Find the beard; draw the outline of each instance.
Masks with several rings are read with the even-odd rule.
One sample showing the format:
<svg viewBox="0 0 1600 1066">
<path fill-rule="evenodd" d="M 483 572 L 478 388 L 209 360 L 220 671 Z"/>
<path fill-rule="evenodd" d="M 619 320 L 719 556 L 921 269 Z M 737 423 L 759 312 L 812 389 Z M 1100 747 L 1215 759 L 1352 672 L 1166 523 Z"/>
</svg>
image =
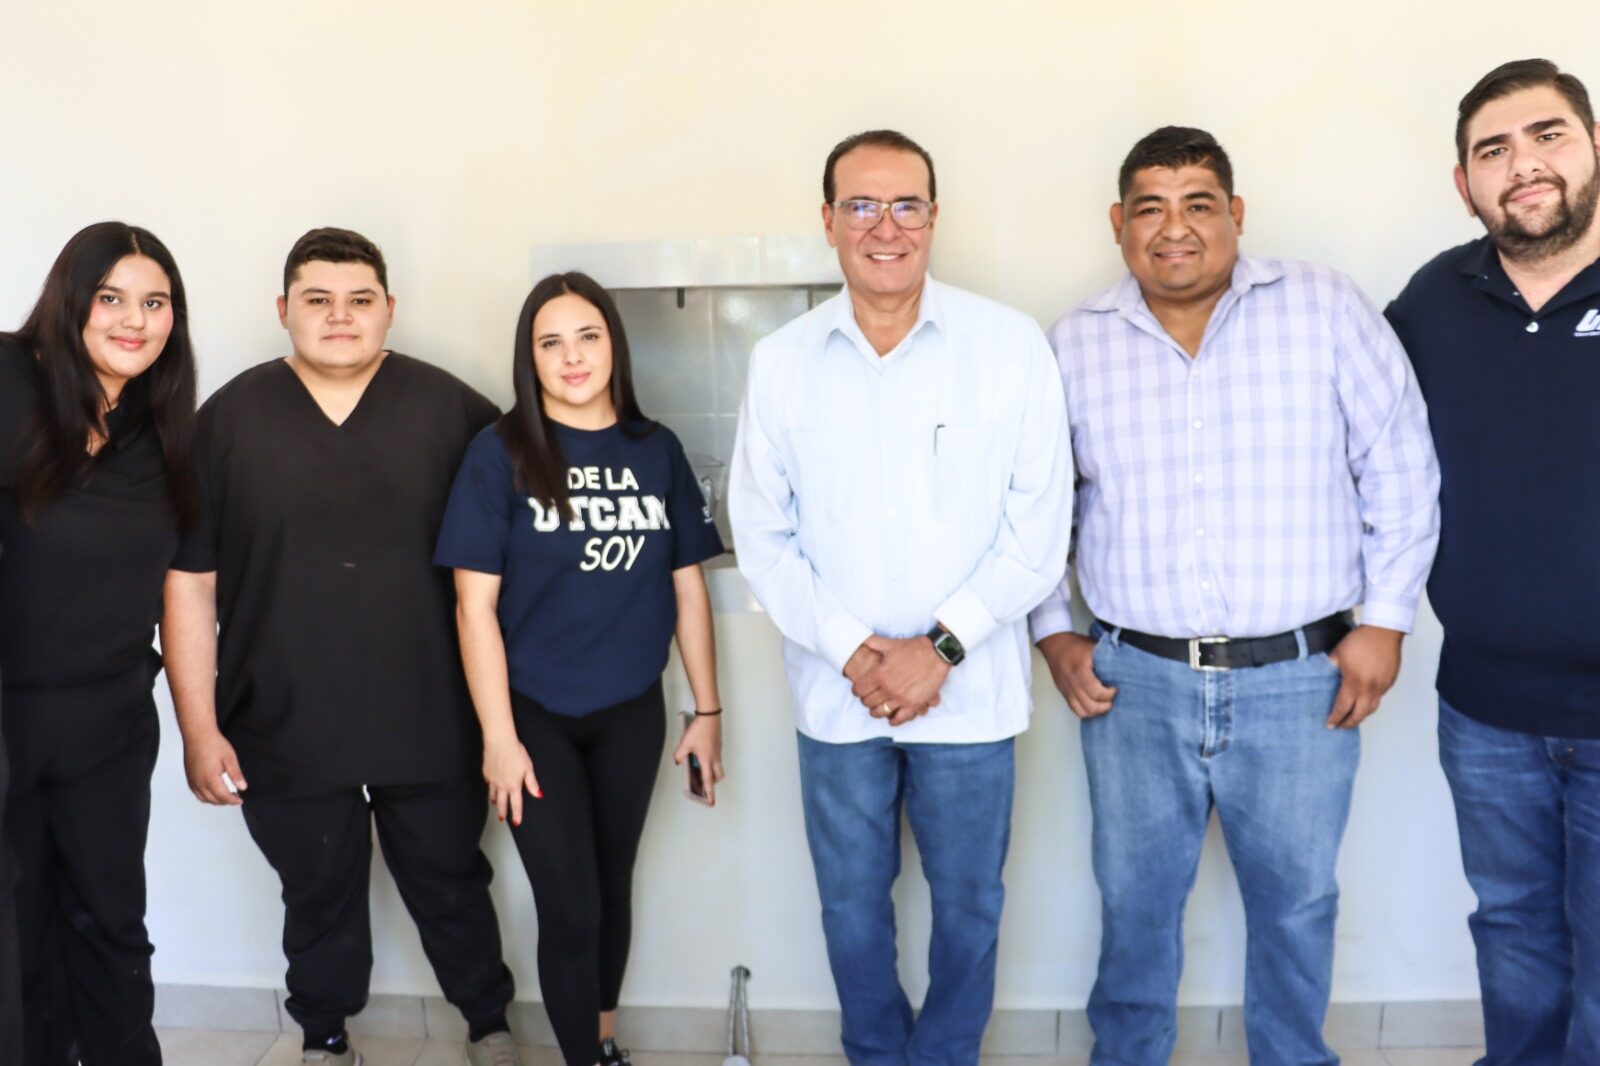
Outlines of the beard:
<svg viewBox="0 0 1600 1066">
<path fill-rule="evenodd" d="M 1594 220 L 1600 197 L 1600 166 L 1573 197 L 1568 197 L 1566 181 L 1555 174 L 1545 180 L 1562 194 L 1554 209 L 1541 219 L 1526 220 L 1515 217 L 1505 206 L 1511 195 L 1527 187 L 1523 185 L 1508 190 L 1501 198 L 1498 215 L 1494 216 L 1480 210 L 1479 215 L 1498 250 L 1510 260 L 1524 262 L 1537 262 L 1565 251 L 1580 241 L 1588 232 Z"/>
</svg>

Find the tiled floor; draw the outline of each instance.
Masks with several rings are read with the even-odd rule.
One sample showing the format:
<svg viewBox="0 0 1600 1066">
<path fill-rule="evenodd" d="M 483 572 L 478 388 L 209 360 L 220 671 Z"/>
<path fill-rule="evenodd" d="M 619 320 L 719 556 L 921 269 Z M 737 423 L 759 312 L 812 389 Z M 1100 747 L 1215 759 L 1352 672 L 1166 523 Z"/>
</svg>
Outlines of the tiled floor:
<svg viewBox="0 0 1600 1066">
<path fill-rule="evenodd" d="M 298 1066 L 300 1059 L 299 1035 L 184 1029 L 158 1030 L 167 1066 Z M 368 1066 L 461 1066 L 463 1060 L 461 1044 L 365 1036 L 357 1041 Z M 1470 1066 L 1482 1052 L 1471 1048 L 1355 1050 L 1342 1053 L 1343 1066 Z M 721 1066 L 721 1055 L 658 1053 L 634 1055 L 640 1066 Z M 1193 1053 L 1176 1055 L 1171 1066 L 1249 1066 L 1245 1054 Z M 757 1066 L 843 1066 L 844 1059 L 825 1056 L 758 1056 L 754 1060 Z M 1014 1058 L 984 1058 L 984 1066 L 1086 1066 L 1087 1059 L 1034 1057 Z M 558 1054 L 551 1048 L 523 1048 L 524 1066 L 561 1066 Z"/>
</svg>

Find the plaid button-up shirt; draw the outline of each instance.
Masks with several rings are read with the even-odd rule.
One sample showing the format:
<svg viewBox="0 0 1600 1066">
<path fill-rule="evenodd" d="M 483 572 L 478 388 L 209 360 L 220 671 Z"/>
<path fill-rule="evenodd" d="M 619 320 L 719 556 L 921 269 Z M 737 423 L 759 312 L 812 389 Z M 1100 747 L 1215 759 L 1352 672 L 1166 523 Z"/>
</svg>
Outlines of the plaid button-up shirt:
<svg viewBox="0 0 1600 1066">
<path fill-rule="evenodd" d="M 1133 276 L 1067 313 L 1050 331 L 1064 383 L 1078 475 L 1074 567 L 1085 601 L 1096 616 L 1118 626 L 1173 637 L 1269 635 L 1363 603 L 1363 622 L 1409 632 L 1437 542 L 1439 475 L 1423 401 L 1405 353 L 1386 321 L 1351 280 L 1323 266 L 1240 257 L 1194 359 L 1172 340 L 1151 313 Z M 1033 639 L 1069 630 L 1070 576 L 1030 617 Z"/>
</svg>

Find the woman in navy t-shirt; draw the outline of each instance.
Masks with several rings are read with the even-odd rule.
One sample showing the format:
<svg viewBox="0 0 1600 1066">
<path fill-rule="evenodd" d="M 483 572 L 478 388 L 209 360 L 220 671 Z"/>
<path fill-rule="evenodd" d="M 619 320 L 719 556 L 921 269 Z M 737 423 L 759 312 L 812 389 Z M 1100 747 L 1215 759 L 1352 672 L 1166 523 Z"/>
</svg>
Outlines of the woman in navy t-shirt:
<svg viewBox="0 0 1600 1066">
<path fill-rule="evenodd" d="M 539 927 L 538 964 L 544 1003 L 569 1066 L 625 1062 L 614 1041 L 614 1017 L 629 945 L 632 869 L 665 737 L 661 676 L 675 635 L 698 710 L 673 758 L 698 760 L 709 804 L 723 772 L 710 600 L 699 564 L 724 550 L 678 438 L 642 414 L 634 394 L 626 339 L 614 302 L 596 282 L 581 273 L 545 277 L 529 294 L 517 323 L 513 361 L 516 406 L 475 438 L 456 477 L 434 560 L 455 570 L 462 656 L 484 739 L 484 775 L 502 821 L 508 817 L 534 892 Z"/>
</svg>

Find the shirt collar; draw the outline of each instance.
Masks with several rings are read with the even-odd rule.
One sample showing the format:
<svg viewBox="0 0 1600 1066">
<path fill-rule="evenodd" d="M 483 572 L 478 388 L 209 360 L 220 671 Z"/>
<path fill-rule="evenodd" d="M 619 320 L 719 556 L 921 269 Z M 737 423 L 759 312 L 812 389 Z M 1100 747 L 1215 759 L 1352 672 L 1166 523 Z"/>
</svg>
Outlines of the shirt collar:
<svg viewBox="0 0 1600 1066">
<path fill-rule="evenodd" d="M 1456 259 L 1456 268 L 1462 274 L 1473 278 L 1478 287 L 1508 302 L 1520 305 L 1526 312 L 1526 306 L 1517 295 L 1514 284 L 1506 273 L 1497 248 L 1489 236 L 1485 235 L 1464 246 Z M 1541 308 L 1538 314 L 1543 315 L 1600 294 L 1600 259 L 1584 268 Z"/>
<path fill-rule="evenodd" d="M 1126 317 L 1133 314 L 1149 314 L 1142 291 L 1136 278 L 1129 272 L 1120 282 L 1084 302 L 1083 309 L 1094 312 L 1120 312 Z M 1237 257 L 1231 280 L 1229 293 L 1236 299 L 1255 286 L 1273 283 L 1286 277 L 1286 267 L 1279 261 L 1258 259 L 1241 254 Z"/>
<path fill-rule="evenodd" d="M 948 334 L 942 291 L 945 287 L 930 275 L 925 275 L 923 289 L 919 299 L 918 318 L 899 347 L 904 346 L 927 326 L 931 326 L 942 335 Z M 853 303 L 847 286 L 839 294 L 829 335 L 837 332 L 853 342 L 863 353 L 870 353 L 877 359 L 876 351 L 865 337 L 855 317 Z"/>
<path fill-rule="evenodd" d="M 1497 252 L 1490 238 L 1486 235 L 1463 246 L 1456 260 L 1456 267 L 1462 274 L 1481 278 L 1492 276 L 1491 263 L 1495 268 L 1500 266 Z"/>
</svg>

